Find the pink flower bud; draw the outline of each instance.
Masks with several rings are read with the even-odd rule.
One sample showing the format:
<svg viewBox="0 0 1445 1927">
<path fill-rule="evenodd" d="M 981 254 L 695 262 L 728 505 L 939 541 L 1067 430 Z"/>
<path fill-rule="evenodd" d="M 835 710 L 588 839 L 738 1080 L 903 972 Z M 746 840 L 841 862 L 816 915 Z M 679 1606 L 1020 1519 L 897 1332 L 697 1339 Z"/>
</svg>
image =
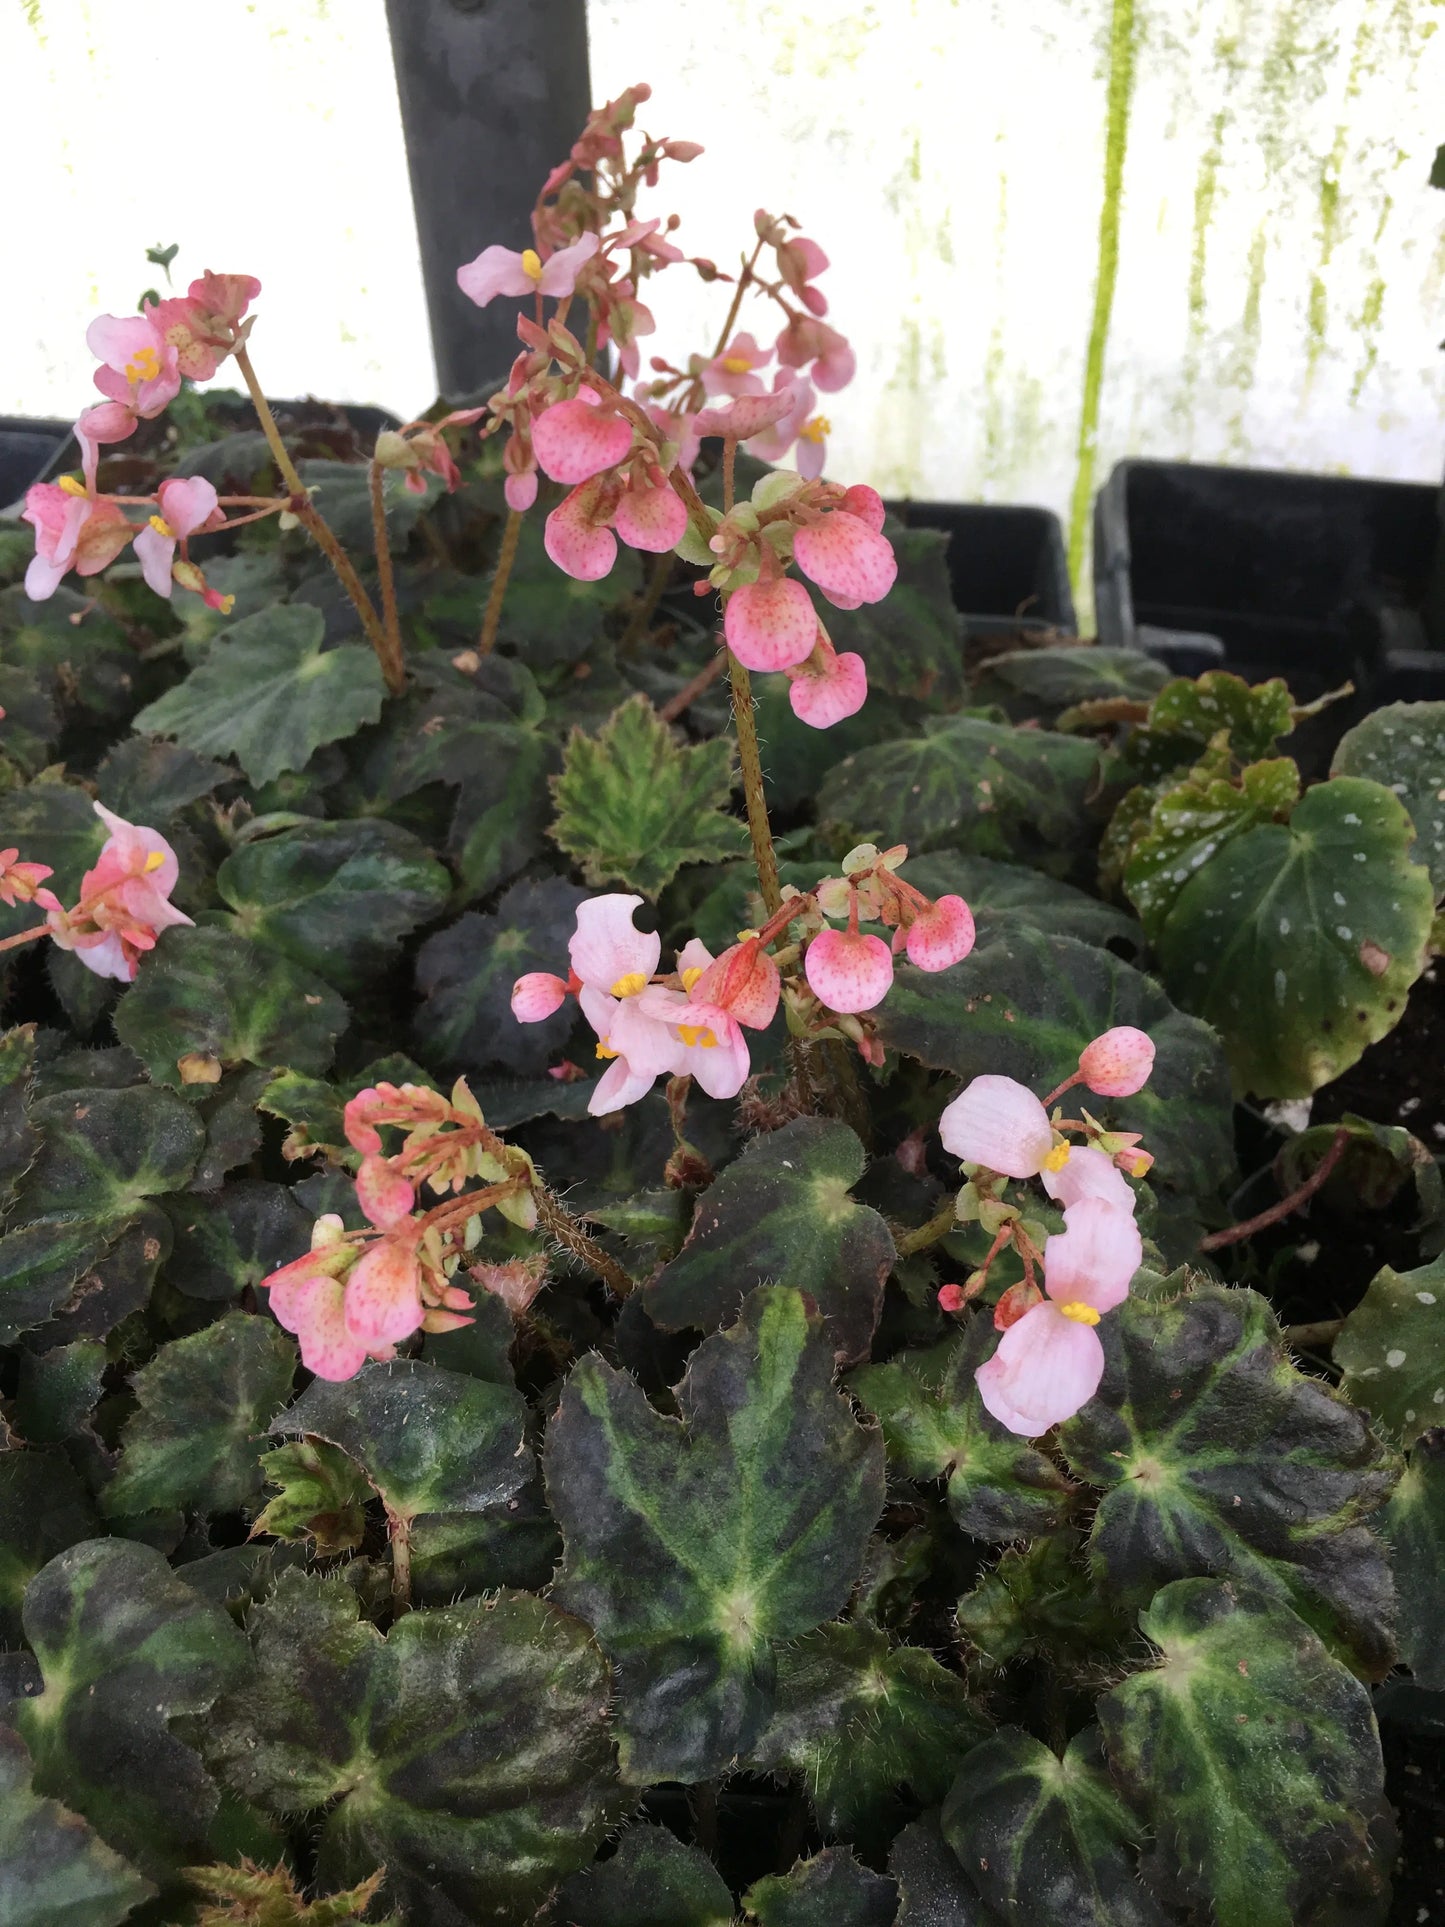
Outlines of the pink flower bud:
<svg viewBox="0 0 1445 1927">
<path fill-rule="evenodd" d="M 564 1002 L 567 994 L 567 986 L 564 980 L 550 973 L 535 972 L 525 974 L 516 980 L 511 997 L 512 1012 L 517 1021 L 525 1023 L 539 1022 L 554 1014 Z"/>
<path fill-rule="evenodd" d="M 881 496 L 871 486 L 856 483 L 846 490 L 841 505 L 842 510 L 864 523 L 867 528 L 876 533 L 881 533 L 886 517 L 885 505 Z"/>
<path fill-rule="evenodd" d="M 1120 1171 L 1135 1179 L 1143 1179 L 1155 1163 L 1154 1155 L 1135 1147 L 1126 1147 L 1115 1153 L 1113 1162 Z"/>
<path fill-rule="evenodd" d="M 920 913 L 908 927 L 905 938 L 907 955 L 914 964 L 926 971 L 935 972 L 948 968 L 968 955 L 975 942 L 975 923 L 968 905 L 957 895 L 944 895 L 929 909 Z"/>
<path fill-rule="evenodd" d="M 1155 1058 L 1155 1045 L 1146 1033 L 1132 1027 L 1122 1026 L 1110 1030 L 1093 1040 L 1080 1054 L 1079 1067 L 1087 1088 L 1101 1096 L 1124 1097 L 1137 1093 L 1149 1079 Z"/>
<path fill-rule="evenodd" d="M 977 1077 L 944 1110 L 939 1121 L 939 1136 L 946 1149 L 959 1159 L 1020 1180 L 1038 1174 L 1052 1147 L 1053 1133 L 1041 1101 L 1025 1087 L 1007 1076 L 988 1074 Z"/>
<path fill-rule="evenodd" d="M 998 1331 L 1006 1331 L 1019 1322 L 1032 1310 L 1039 1306 L 1041 1298 L 1037 1287 L 1025 1281 L 1020 1281 L 1005 1289 L 994 1307 L 993 1322 Z"/>
<path fill-rule="evenodd" d="M 524 513 L 535 504 L 538 491 L 538 474 L 534 468 L 521 473 L 507 474 L 504 483 L 504 495 L 509 509 L 517 513 Z"/>
<path fill-rule="evenodd" d="M 826 1006 L 841 1013 L 854 1014 L 874 1008 L 886 996 L 893 979 L 893 961 L 888 945 L 876 936 L 828 929 L 820 933 L 808 946 L 805 958 L 805 974 L 810 987 Z"/>
<path fill-rule="evenodd" d="M 818 521 L 798 529 L 793 542 L 797 565 L 837 607 L 850 608 L 884 599 L 892 588 L 897 574 L 896 558 L 888 541 L 858 517 L 842 509 L 829 512 Z"/>
<path fill-rule="evenodd" d="M 784 577 L 768 582 L 761 581 L 740 587 L 730 598 L 724 617 L 724 632 L 730 650 L 747 669 L 761 672 L 782 670 L 805 662 L 812 653 L 818 630 L 817 616 L 807 591 L 799 581 Z"/>
<path fill-rule="evenodd" d="M 937 1301 L 940 1309 L 946 1313 L 954 1314 L 962 1310 L 966 1302 L 965 1295 L 961 1286 L 952 1282 L 940 1288 L 937 1295 Z"/>
<path fill-rule="evenodd" d="M 532 444 L 541 468 L 551 479 L 570 485 L 579 484 L 625 461 L 633 446 L 633 426 L 620 415 L 602 409 L 597 400 L 585 392 L 543 410 L 532 423 Z"/>
</svg>

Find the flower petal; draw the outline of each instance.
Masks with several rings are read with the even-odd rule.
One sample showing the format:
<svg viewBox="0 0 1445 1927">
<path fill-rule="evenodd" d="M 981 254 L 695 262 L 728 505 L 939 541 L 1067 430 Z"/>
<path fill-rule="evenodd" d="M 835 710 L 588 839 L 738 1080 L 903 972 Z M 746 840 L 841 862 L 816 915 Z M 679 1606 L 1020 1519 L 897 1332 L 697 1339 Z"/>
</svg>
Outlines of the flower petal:
<svg viewBox="0 0 1445 1927">
<path fill-rule="evenodd" d="M 810 986 L 824 1004 L 838 1013 L 853 1014 L 874 1008 L 887 994 L 893 979 L 893 961 L 888 944 L 874 935 L 826 929 L 809 944 L 805 958 L 805 975 Z"/>
<path fill-rule="evenodd" d="M 1076 1145 L 1070 1147 L 1068 1158 L 1059 1170 L 1052 1170 L 1045 1166 L 1040 1173 L 1044 1187 L 1050 1197 L 1067 1209 L 1085 1199 L 1095 1199 L 1127 1213 L 1132 1213 L 1136 1202 L 1134 1193 L 1121 1172 L 1104 1152 L 1092 1146 Z"/>
<path fill-rule="evenodd" d="M 1059 1305 L 1079 1301 L 1102 1313 L 1113 1309 L 1127 1297 L 1131 1282 L 1142 1261 L 1142 1239 L 1131 1210 L 1126 1212 L 1096 1197 L 1084 1197 L 1064 1211 L 1065 1232 L 1049 1237 L 1044 1252 L 1044 1289 Z"/>
<path fill-rule="evenodd" d="M 946 1149 L 960 1159 L 1018 1179 L 1036 1176 L 1052 1146 L 1052 1131 L 1043 1105 L 1035 1095 L 1016 1080 L 997 1074 L 977 1076 L 944 1110 L 939 1121 L 939 1135 Z"/>
<path fill-rule="evenodd" d="M 817 616 L 806 588 L 796 579 L 782 577 L 772 581 L 751 583 L 736 590 L 729 600 L 724 618 L 724 633 L 730 650 L 747 669 L 760 672 L 779 671 L 805 662 L 813 652 L 818 630 Z"/>
<path fill-rule="evenodd" d="M 577 908 L 575 932 L 569 943 L 569 955 L 573 970 L 584 985 L 610 993 L 618 981 L 637 972 L 649 978 L 656 972 L 662 948 L 659 934 L 638 931 L 633 924 L 634 913 L 644 902 L 640 895 L 609 893 L 585 901 Z"/>
<path fill-rule="evenodd" d="M 1040 1304 L 1005 1331 L 993 1356 L 974 1374 L 984 1406 L 1001 1424 L 1020 1436 L 1033 1438 L 1073 1416 L 1095 1393 L 1103 1373 L 1104 1352 L 1094 1327 L 1066 1318 L 1052 1304 Z"/>
</svg>

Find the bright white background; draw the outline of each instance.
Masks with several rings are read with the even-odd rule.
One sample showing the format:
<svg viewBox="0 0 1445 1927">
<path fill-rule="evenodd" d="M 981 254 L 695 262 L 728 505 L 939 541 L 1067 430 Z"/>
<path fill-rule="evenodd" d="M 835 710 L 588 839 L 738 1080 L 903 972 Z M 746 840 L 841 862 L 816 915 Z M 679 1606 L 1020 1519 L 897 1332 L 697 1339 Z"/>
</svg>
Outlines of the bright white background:
<svg viewBox="0 0 1445 1927">
<path fill-rule="evenodd" d="M 597 98 L 645 76 L 655 85 L 646 125 L 706 143 L 704 158 L 665 177 L 657 206 L 682 212 L 689 247 L 727 262 L 746 241 L 756 204 L 795 213 L 830 253 L 833 317 L 860 349 L 859 381 L 832 401 L 833 472 L 902 493 L 1045 502 L 1067 514 L 1077 472 L 1080 406 L 1097 262 L 1111 0 L 591 0 L 592 66 Z M 1424 185 L 1445 121 L 1445 12 L 1440 0 L 1142 0 L 1121 213 L 1121 257 L 1100 416 L 1098 478 L 1125 452 L 1438 478 L 1445 397 L 1445 198 Z M 12 186 L 7 235 L 9 297 L 0 307 L 0 411 L 71 414 L 91 393 L 83 326 L 97 310 L 127 311 L 158 273 L 143 262 L 147 243 L 179 241 L 178 277 L 210 267 L 255 271 L 266 285 L 254 353 L 267 388 L 381 402 L 408 413 L 431 399 L 432 372 L 382 0 L 212 0 L 183 11 L 126 0 L 10 0 L 0 13 Z M 657 345 L 674 359 L 710 342 L 718 295 L 675 272 L 659 288 Z"/>
</svg>

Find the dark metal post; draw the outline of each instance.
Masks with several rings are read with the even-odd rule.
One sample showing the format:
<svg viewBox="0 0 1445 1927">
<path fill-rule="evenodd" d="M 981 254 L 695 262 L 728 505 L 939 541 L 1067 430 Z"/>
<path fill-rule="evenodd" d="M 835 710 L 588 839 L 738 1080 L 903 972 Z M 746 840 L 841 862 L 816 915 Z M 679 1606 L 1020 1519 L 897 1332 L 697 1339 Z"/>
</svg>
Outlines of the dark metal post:
<svg viewBox="0 0 1445 1927">
<path fill-rule="evenodd" d="M 517 351 L 516 303 L 500 300 L 480 311 L 457 289 L 456 269 L 494 241 L 519 250 L 531 244 L 530 211 L 547 172 L 570 151 L 590 108 L 585 0 L 386 0 L 439 384 L 444 396 L 464 395 L 505 372 Z"/>
</svg>

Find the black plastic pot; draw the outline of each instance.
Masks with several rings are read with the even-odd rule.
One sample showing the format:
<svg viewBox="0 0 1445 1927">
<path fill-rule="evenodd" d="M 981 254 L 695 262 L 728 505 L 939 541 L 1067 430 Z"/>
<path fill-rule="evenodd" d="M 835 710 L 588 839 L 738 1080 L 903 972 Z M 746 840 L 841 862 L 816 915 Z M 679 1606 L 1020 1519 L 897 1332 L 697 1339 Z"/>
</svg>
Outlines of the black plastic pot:
<svg viewBox="0 0 1445 1927">
<path fill-rule="evenodd" d="M 1096 498 L 1094 579 L 1099 641 L 1144 650 L 1185 675 L 1225 667 L 1253 681 L 1281 675 L 1301 702 L 1353 680 L 1358 697 L 1329 711 L 1339 732 L 1362 711 L 1388 702 L 1445 697 L 1445 650 L 1430 647 L 1422 616 L 1436 546 L 1438 490 L 1431 485 L 1178 463 L 1128 460 L 1117 465 Z"/>
<path fill-rule="evenodd" d="M 62 420 L 0 416 L 0 515 L 12 505 L 19 506 L 27 489 L 43 477 L 71 435 L 72 423 Z"/>
<path fill-rule="evenodd" d="M 955 607 L 963 613 L 970 634 L 1054 630 L 1074 634 L 1076 622 L 1062 532 L 1057 515 L 1040 507 L 909 500 L 888 505 L 908 526 L 938 529 L 950 536 L 947 557 Z"/>
</svg>

